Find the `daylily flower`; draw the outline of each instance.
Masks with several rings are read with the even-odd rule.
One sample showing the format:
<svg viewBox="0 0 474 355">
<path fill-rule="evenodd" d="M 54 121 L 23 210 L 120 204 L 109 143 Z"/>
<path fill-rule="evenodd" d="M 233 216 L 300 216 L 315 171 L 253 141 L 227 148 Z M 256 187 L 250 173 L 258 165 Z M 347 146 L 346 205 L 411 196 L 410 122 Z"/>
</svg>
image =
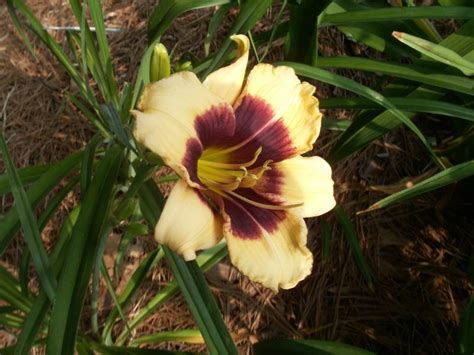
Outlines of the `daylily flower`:
<svg viewBox="0 0 474 355">
<path fill-rule="evenodd" d="M 303 153 L 310 151 L 320 131 L 321 119 L 317 100 L 313 95 L 315 88 L 307 82 L 300 82 L 292 68 L 259 63 L 251 71 L 243 87 L 249 52 L 249 41 L 246 36 L 236 35 L 231 38 L 238 44 L 238 57 L 233 63 L 210 74 L 202 84 L 193 72 L 180 72 L 147 86 L 134 113 L 136 120 L 134 134 L 138 141 L 162 158 L 181 178 L 171 192 L 155 230 L 155 237 L 158 242 L 168 246 L 188 260 L 195 259 L 197 250 L 209 248 L 224 238 L 227 242 L 231 262 L 248 277 L 274 290 L 291 288 L 310 274 L 314 258 L 307 246 L 307 228 L 303 218 L 321 215 L 335 207 L 330 166 L 320 157 L 301 157 Z"/>
</svg>

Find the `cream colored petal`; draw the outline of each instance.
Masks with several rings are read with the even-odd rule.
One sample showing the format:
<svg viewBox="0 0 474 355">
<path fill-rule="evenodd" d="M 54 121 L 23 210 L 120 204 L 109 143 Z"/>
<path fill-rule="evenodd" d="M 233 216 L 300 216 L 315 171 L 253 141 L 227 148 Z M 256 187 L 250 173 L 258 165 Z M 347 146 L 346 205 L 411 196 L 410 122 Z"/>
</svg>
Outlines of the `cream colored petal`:
<svg viewBox="0 0 474 355">
<path fill-rule="evenodd" d="M 279 288 L 286 289 L 292 288 L 311 273 L 313 258 L 312 254 L 306 246 L 307 238 L 307 230 L 306 225 L 302 217 L 294 213 L 278 211 L 274 221 L 268 211 L 263 214 L 258 213 L 247 215 L 241 209 L 239 215 L 235 215 L 236 210 L 227 208 L 224 213 L 225 218 L 224 229 L 224 236 L 227 242 L 231 261 L 240 271 L 251 279 L 276 292 Z M 249 223 L 245 226 L 235 225 L 238 223 Z"/>
<path fill-rule="evenodd" d="M 279 190 L 278 194 L 280 198 L 290 204 L 296 204 L 303 203 L 303 205 L 294 209 L 294 211 L 299 213 L 304 217 L 312 217 L 321 215 L 333 209 L 336 203 L 334 196 L 334 183 L 331 176 L 332 173 L 331 168 L 325 160 L 317 156 L 311 157 L 304 157 L 298 156 L 293 158 L 282 161 L 273 165 L 274 173 L 278 175 Z M 272 174 L 270 173 L 262 178 L 257 184 L 255 190 L 264 194 L 268 190 L 268 186 L 272 186 L 271 180 Z"/>
<path fill-rule="evenodd" d="M 292 68 L 284 66 L 275 67 L 269 64 L 257 64 L 251 71 L 249 75 L 245 86 L 241 94 L 240 99 L 247 95 L 260 98 L 264 101 L 272 108 L 275 120 L 281 118 L 290 107 L 297 99 L 299 95 L 299 90 L 300 82 Z"/>
<path fill-rule="evenodd" d="M 132 111 L 136 119 L 134 130 L 134 135 L 139 142 L 163 158 L 166 163 L 172 167 L 180 166 L 185 155 L 189 139 L 196 138 L 195 122 L 198 117 L 211 108 L 223 104 L 221 99 L 207 90 L 192 72 L 181 72 L 149 85 L 145 89 L 141 97 L 138 107 L 140 111 Z"/>
<path fill-rule="evenodd" d="M 166 114 L 162 113 L 158 115 L 154 113 L 143 113 L 139 111 L 132 111 L 135 117 L 134 135 L 139 142 L 158 155 L 173 169 L 179 173 L 182 177 L 189 181 L 189 176 L 186 169 L 182 163 L 184 157 L 187 151 L 187 141 L 195 137 L 196 133 L 192 130 Z"/>
<path fill-rule="evenodd" d="M 203 84 L 212 92 L 220 97 L 226 102 L 232 105 L 241 92 L 246 70 L 248 60 L 250 43 L 249 45 L 249 39 L 244 35 L 234 35 L 230 37 L 238 45 L 238 52 L 237 59 L 230 65 L 219 69 L 208 75 Z"/>
<path fill-rule="evenodd" d="M 196 258 L 196 251 L 209 248 L 217 244 L 222 238 L 222 217 L 214 212 L 209 205 L 198 193 L 195 189 L 189 187 L 185 181 L 179 180 L 171 192 L 168 198 L 160 218 L 155 229 L 155 239 L 161 244 L 166 245 L 179 254 L 183 256 L 185 260 L 192 260 Z"/>
<path fill-rule="evenodd" d="M 249 75 L 247 82 L 238 101 L 238 103 L 247 95 L 261 99 L 273 110 L 273 120 L 281 120 L 288 130 L 288 133 L 297 153 L 301 154 L 312 149 L 313 144 L 319 134 L 321 123 L 321 114 L 319 111 L 319 102 L 313 95 L 315 91 L 315 87 L 306 82 L 301 83 L 293 69 L 285 66 L 274 67 L 268 64 L 260 64 L 255 66 Z"/>
<path fill-rule="evenodd" d="M 284 114 L 282 120 L 289 132 L 291 138 L 297 150 L 298 154 L 302 154 L 311 150 L 320 132 L 322 114 L 319 111 L 319 102 L 313 95 L 315 91 L 315 87 L 304 81 L 299 87 L 299 93 L 296 98 Z"/>
</svg>

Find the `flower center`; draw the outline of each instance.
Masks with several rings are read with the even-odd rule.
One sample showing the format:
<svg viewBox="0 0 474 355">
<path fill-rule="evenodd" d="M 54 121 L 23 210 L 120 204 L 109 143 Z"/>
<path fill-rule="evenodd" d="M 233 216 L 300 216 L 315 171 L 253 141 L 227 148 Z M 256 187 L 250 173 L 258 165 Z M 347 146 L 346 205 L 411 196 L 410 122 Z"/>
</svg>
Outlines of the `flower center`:
<svg viewBox="0 0 474 355">
<path fill-rule="evenodd" d="M 200 181 L 210 190 L 225 198 L 238 199 L 254 206 L 261 208 L 275 210 L 283 210 L 300 206 L 303 204 L 288 205 L 263 203 L 249 199 L 236 192 L 237 188 L 251 188 L 255 186 L 258 181 L 266 171 L 271 169 L 270 165 L 272 161 L 270 160 L 265 161 L 260 167 L 251 168 L 255 163 L 263 150 L 260 146 L 254 153 L 252 158 L 245 162 L 231 162 L 230 149 L 223 150 L 219 150 L 215 148 L 209 148 L 204 151 L 197 163 L 197 175 Z"/>
<path fill-rule="evenodd" d="M 215 148 L 210 148 L 205 150 L 197 162 L 197 174 L 200 181 L 210 189 L 216 192 L 229 192 L 235 190 L 240 187 L 250 187 L 254 186 L 265 171 L 270 169 L 271 160 L 267 161 L 260 167 L 249 169 L 257 160 L 262 151 L 261 147 L 256 150 L 251 159 L 245 162 L 231 162 L 229 152 L 216 150 Z"/>
</svg>

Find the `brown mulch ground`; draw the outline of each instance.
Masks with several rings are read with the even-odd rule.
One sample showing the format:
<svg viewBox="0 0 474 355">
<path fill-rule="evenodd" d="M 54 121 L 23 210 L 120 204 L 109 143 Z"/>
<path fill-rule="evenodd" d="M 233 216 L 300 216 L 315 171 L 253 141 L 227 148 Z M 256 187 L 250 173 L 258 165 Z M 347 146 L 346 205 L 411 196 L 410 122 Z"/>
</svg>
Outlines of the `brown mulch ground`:
<svg viewBox="0 0 474 355">
<path fill-rule="evenodd" d="M 239 344 L 242 353 L 248 353 L 252 343 L 269 338 L 310 338 L 340 341 L 383 353 L 412 353 L 445 354 L 453 351 L 460 313 L 474 290 L 466 276 L 468 253 L 472 248 L 472 221 L 469 215 L 469 206 L 455 185 L 433 194 L 428 194 L 397 206 L 369 214 L 354 215 L 385 195 L 370 186 L 396 184 L 405 177 L 414 177 L 427 172 L 433 166 L 412 134 L 401 127 L 366 149 L 333 167 L 338 201 L 355 222 L 362 249 L 373 273 L 374 287 L 369 288 L 358 270 L 349 247 L 332 215 L 325 216 L 331 227 L 330 256 L 321 258 L 320 219 L 308 219 L 310 229 L 309 246 L 314 253 L 316 262 L 312 275 L 293 290 L 283 291 L 276 295 L 243 277 L 225 261 L 206 274 L 209 282 L 220 303 L 226 323 Z M 5 106 L 6 120 L 2 124 L 14 159 L 19 167 L 57 161 L 85 145 L 92 134 L 91 126 L 74 108 L 65 94 L 72 89 L 70 80 L 38 41 L 34 41 L 38 59 L 31 59 L 9 21 L 6 6 L 0 7 L 0 28 L 5 29 L 0 39 L 0 109 Z M 110 39 L 117 76 L 122 81 L 133 81 L 146 41 L 146 21 L 154 4 L 137 0 L 129 2 L 108 2 L 105 12 L 108 26 L 122 28 L 123 32 L 111 34 Z M 174 49 L 175 59 L 188 52 L 199 57 L 203 55 L 203 40 L 212 10 L 201 10 L 179 17 L 164 37 L 164 44 Z M 133 333 L 134 337 L 164 330 L 196 327 L 181 296 L 166 304 Z M 75 24 L 63 1 L 30 1 L 36 15 L 48 26 L 67 26 Z M 129 311 L 131 316 L 165 285 L 172 277 L 164 265 L 160 265 L 152 273 Z M 352 53 L 355 45 L 332 29 L 321 34 L 321 50 L 324 55 Z M 140 237 L 135 240 L 129 252 L 126 268 L 132 269 L 155 244 L 150 237 Z M 64 202 L 55 220 L 43 233 L 45 244 L 50 246 L 61 220 L 77 199 L 72 194 Z M 0 262 L 10 270 L 17 270 L 24 246 L 21 238 L 17 238 Z M 325 157 L 336 137 L 335 133 L 326 131 L 316 144 L 314 152 Z M 15 342 L 10 329 L 0 329 L 0 347 Z M 338 90 L 319 84 L 319 97 L 329 97 L 343 94 Z M 199 346 L 165 344 L 167 349 L 204 350 Z M 347 75 L 361 82 L 370 83 L 370 79 L 356 72 L 344 71 Z M 278 41 L 267 60 L 278 60 L 282 44 Z M 331 117 L 350 118 L 350 112 L 331 111 Z M 210 50 L 215 50 L 228 27 L 228 21 Z M 83 327 L 87 332 L 90 308 L 86 304 Z M 102 308 L 104 317 L 110 308 L 110 301 L 102 299 Z M 260 26 L 268 26 L 275 14 L 270 12 Z M 0 213 L 7 209 L 11 201 L 7 200 L 0 205 Z M 357 52 L 363 56 L 366 49 L 358 47 Z M 63 33 L 51 31 L 60 40 Z"/>
</svg>

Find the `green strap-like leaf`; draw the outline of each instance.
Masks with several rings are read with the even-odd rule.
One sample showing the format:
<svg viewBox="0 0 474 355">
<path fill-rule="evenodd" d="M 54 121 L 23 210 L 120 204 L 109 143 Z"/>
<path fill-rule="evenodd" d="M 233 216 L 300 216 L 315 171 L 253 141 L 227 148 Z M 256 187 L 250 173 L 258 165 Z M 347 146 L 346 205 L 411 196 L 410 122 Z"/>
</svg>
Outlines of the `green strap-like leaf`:
<svg viewBox="0 0 474 355">
<path fill-rule="evenodd" d="M 427 18 L 432 19 L 474 19 L 474 8 L 470 7 L 450 7 L 434 6 L 424 7 L 418 7 L 386 8 L 353 11 L 342 13 L 325 15 L 320 23 L 321 26 L 336 25 L 343 25 L 356 23 L 377 22 L 383 22 L 403 20 Z"/>
<path fill-rule="evenodd" d="M 30 350 L 34 343 L 37 334 L 40 330 L 42 326 L 48 311 L 50 303 L 45 293 L 41 291 L 35 300 L 24 322 L 14 350 L 14 355 L 21 355 L 30 354 Z M 73 227 L 77 220 L 78 215 L 80 211 L 80 206 L 76 206 L 71 212 L 64 222 L 60 231 L 58 240 L 55 245 L 53 251 L 50 256 L 50 258 L 55 274 L 59 275 L 65 260 L 65 251 L 69 242 Z"/>
<path fill-rule="evenodd" d="M 72 233 L 71 240 L 67 252 L 67 261 L 64 265 L 58 284 L 56 301 L 53 307 L 47 340 L 47 354 L 61 354 L 68 355 L 74 353 L 77 331 L 84 300 L 87 291 L 92 270 L 95 253 L 100 236 L 104 231 L 105 226 L 109 224 L 110 209 L 116 178 L 118 174 L 122 156 L 122 148 L 115 146 L 108 149 L 102 161 L 98 164 L 97 171 L 84 198 L 79 216 Z"/>
<path fill-rule="evenodd" d="M 354 255 L 355 260 L 357 265 L 359 269 L 366 281 L 370 288 L 372 286 L 372 272 L 369 267 L 367 263 L 360 247 L 359 241 L 354 227 L 351 221 L 345 212 L 340 206 L 336 206 L 335 211 L 337 217 L 343 230 L 344 235 Z"/>
<path fill-rule="evenodd" d="M 2 133 L 0 133 L 0 150 L 2 153 L 6 168 L 7 174 L 9 175 L 12 191 L 15 201 L 15 207 L 22 225 L 24 238 L 31 254 L 40 283 L 51 301 L 54 301 L 57 282 L 52 272 L 51 266 L 41 239 L 37 221 L 34 215 L 28 198 L 21 182 L 21 180 L 11 158 L 4 138 Z"/>
<path fill-rule="evenodd" d="M 265 13 L 272 3 L 272 0 L 261 0 L 257 1 L 251 0 L 244 0 L 241 4 L 239 13 L 229 34 L 246 33 L 252 29 L 255 24 Z M 213 58 L 211 62 L 207 67 L 200 75 L 201 78 L 205 78 L 211 72 L 223 65 L 228 55 L 231 48 L 231 42 L 230 38 L 227 38 Z"/>
<path fill-rule="evenodd" d="M 399 120 L 415 133 L 430 154 L 433 160 L 439 167 L 444 168 L 444 164 L 433 151 L 429 142 L 425 136 L 421 132 L 405 114 L 397 108 L 381 94 L 367 87 L 347 78 L 341 76 L 322 69 L 312 67 L 307 65 L 297 63 L 283 62 L 279 64 L 287 65 L 295 69 L 297 74 L 334 85 L 356 93 L 386 108 Z"/>
<path fill-rule="evenodd" d="M 179 292 L 179 289 L 176 281 L 173 281 L 162 289 L 143 307 L 136 313 L 134 317 L 129 323 L 130 330 L 135 328 L 141 324 L 141 322 L 150 316 L 162 305 Z M 199 266 L 204 273 L 211 268 L 224 258 L 227 254 L 227 250 L 226 243 L 222 242 L 217 245 L 200 253 L 196 259 Z M 123 345 L 128 337 L 128 330 L 124 330 L 119 336 L 116 341 L 117 345 Z M 139 287 L 134 284 L 135 289 Z"/>
<path fill-rule="evenodd" d="M 323 69 L 332 68 L 342 68 L 358 70 L 384 74 L 405 79 L 416 81 L 420 83 L 430 85 L 448 90 L 455 91 L 469 95 L 474 95 L 474 80 L 462 76 L 442 74 L 433 71 L 416 65 L 407 65 L 392 63 L 364 58 L 343 56 L 339 57 L 319 58 L 318 63 L 318 67 Z"/>
<path fill-rule="evenodd" d="M 211 354 L 237 354 L 237 350 L 223 320 L 216 302 L 209 289 L 203 274 L 196 261 L 185 262 L 181 257 L 166 246 L 162 246 L 174 276 L 193 316 L 205 340 Z M 149 180 L 143 185 L 144 189 L 140 195 L 142 210 L 144 216 L 150 225 L 154 226 L 157 222 L 162 210 L 163 202 L 163 197 L 153 181 Z M 142 198 L 149 195 L 148 199 Z"/>
<path fill-rule="evenodd" d="M 20 286 L 18 282 L 7 270 L 0 266 L 0 299 L 8 303 L 17 310 L 27 313 L 31 309 L 32 303 L 30 299 L 20 291 Z"/>
<path fill-rule="evenodd" d="M 459 330 L 458 342 L 456 351 L 456 355 L 469 355 L 474 353 L 474 336 L 473 338 L 474 330 L 474 298 L 471 299 L 466 308 L 463 312 L 461 319 Z"/>
<path fill-rule="evenodd" d="M 17 169 L 21 182 L 24 185 L 35 181 L 39 178 L 46 172 L 52 168 L 53 168 L 55 164 L 49 164 L 45 165 L 41 165 L 33 166 Z M 8 174 L 4 174 L 0 175 L 0 196 L 11 192 L 11 186 L 10 186 Z"/>
<path fill-rule="evenodd" d="M 50 50 L 56 57 L 72 79 L 78 86 L 82 92 L 86 93 L 86 86 L 79 73 L 73 64 L 55 40 L 49 35 L 40 22 L 22 0 L 7 0 L 7 4 L 9 8 L 10 13 L 16 15 L 17 10 L 24 16 L 31 28 L 38 37 Z M 14 21 L 15 25 L 19 28 L 20 33 L 23 33 L 23 29 L 20 25 L 19 21 Z"/>
<path fill-rule="evenodd" d="M 268 354 L 277 355 L 297 354 L 304 355 L 376 355 L 373 353 L 363 349 L 337 342 L 324 341 L 320 340 L 270 340 L 261 342 L 254 345 L 254 355 L 266 355 Z"/>
<path fill-rule="evenodd" d="M 287 35 L 285 45 L 285 60 L 292 61 L 303 62 L 312 65 L 316 64 L 317 54 L 317 46 L 318 30 L 317 21 L 318 17 L 330 1 L 326 0 L 322 1 L 304 0 L 296 4 L 290 4 L 290 13 L 289 30 Z"/>
<path fill-rule="evenodd" d="M 370 114 L 357 117 L 349 128 L 344 132 L 331 150 L 328 160 L 335 162 L 346 157 L 371 143 L 371 142 L 397 127 L 401 124 L 392 112 L 386 111 L 378 115 Z M 474 39 L 472 35 L 474 28 L 474 19 L 467 22 L 456 32 L 447 37 L 441 44 L 446 47 L 458 53 L 468 60 L 474 60 Z M 443 97 L 442 93 L 430 89 L 425 86 L 421 86 L 404 95 L 410 99 L 420 99 L 439 100 Z M 410 119 L 414 118 L 415 113 L 406 112 L 406 114 Z"/>
<path fill-rule="evenodd" d="M 161 0 L 155 8 L 148 22 L 148 33 L 149 43 L 153 42 L 163 34 L 171 24 L 176 17 L 186 12 L 191 10 L 227 4 L 232 0 Z"/>
<path fill-rule="evenodd" d="M 474 160 L 472 160 L 467 162 L 457 165 L 442 171 L 418 183 L 412 187 L 403 190 L 393 194 L 377 202 L 369 207 L 365 212 L 371 211 L 389 206 L 417 196 L 453 183 L 471 176 L 474 175 Z"/>
<path fill-rule="evenodd" d="M 164 331 L 157 333 L 143 336 L 132 341 L 132 345 L 136 346 L 142 344 L 156 344 L 162 342 L 176 341 L 194 344 L 200 344 L 205 343 L 200 332 L 198 329 L 181 329 L 174 331 Z"/>
<path fill-rule="evenodd" d="M 76 168 L 82 157 L 82 151 L 71 155 L 62 161 L 56 164 L 43 174 L 31 187 L 26 194 L 30 205 L 32 209 L 36 208 L 41 200 L 56 187 L 59 182 Z M 2 255 L 9 243 L 18 231 L 20 227 L 19 216 L 16 209 L 11 209 L 4 217 L 0 224 L 0 255 Z"/>
<path fill-rule="evenodd" d="M 387 97 L 388 100 L 399 109 L 403 111 L 418 112 L 422 112 L 443 115 L 451 117 L 454 117 L 474 122 L 474 110 L 458 105 L 437 100 L 421 99 L 405 97 Z M 341 108 L 348 109 L 378 109 L 381 107 L 372 101 L 363 98 L 333 98 L 329 99 L 320 99 L 320 108 L 325 109 Z"/>
<path fill-rule="evenodd" d="M 474 63 L 471 62 L 465 59 L 455 52 L 443 46 L 406 33 L 398 32 L 394 32 L 393 36 L 400 41 L 430 58 L 443 63 L 454 67 L 460 70 L 466 75 L 474 75 Z"/>
</svg>

